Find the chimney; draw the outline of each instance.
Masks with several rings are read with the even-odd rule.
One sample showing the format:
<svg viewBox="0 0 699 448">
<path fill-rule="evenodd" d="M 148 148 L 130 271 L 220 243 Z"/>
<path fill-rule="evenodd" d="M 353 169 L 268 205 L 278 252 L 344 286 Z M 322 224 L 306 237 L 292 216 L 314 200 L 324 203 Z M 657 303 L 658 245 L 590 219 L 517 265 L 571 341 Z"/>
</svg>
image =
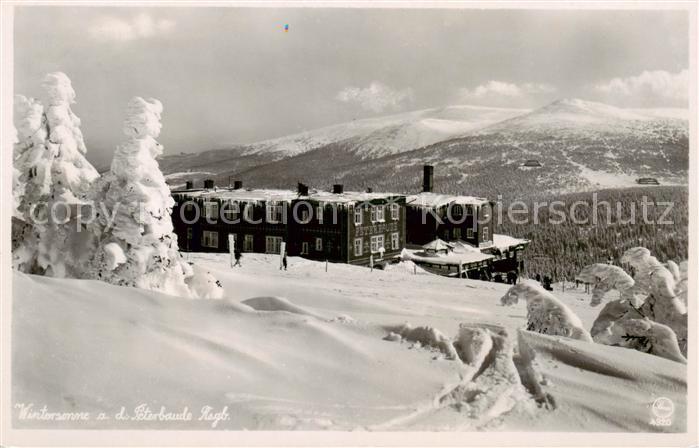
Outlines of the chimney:
<svg viewBox="0 0 699 448">
<path fill-rule="evenodd" d="M 300 196 L 308 196 L 309 191 L 309 187 L 308 186 L 304 184 L 299 182 L 298 185 L 297 189 L 299 197 Z"/>
<path fill-rule="evenodd" d="M 187 181 L 186 182 L 185 189 L 189 190 L 193 189 L 193 181 L 189 180 Z"/>
<path fill-rule="evenodd" d="M 239 180 L 235 180 L 234 183 L 234 187 L 232 187 L 236 190 L 244 188 L 243 187 L 243 182 Z"/>
<path fill-rule="evenodd" d="M 343 194 L 343 185 L 341 184 L 334 184 L 333 187 L 333 193 L 336 194 Z"/>
<path fill-rule="evenodd" d="M 423 192 L 432 192 L 433 188 L 434 167 L 431 165 L 424 165 L 423 186 Z"/>
<path fill-rule="evenodd" d="M 214 180 L 212 179 L 208 179 L 204 180 L 204 188 L 207 189 L 213 189 L 214 187 Z"/>
</svg>

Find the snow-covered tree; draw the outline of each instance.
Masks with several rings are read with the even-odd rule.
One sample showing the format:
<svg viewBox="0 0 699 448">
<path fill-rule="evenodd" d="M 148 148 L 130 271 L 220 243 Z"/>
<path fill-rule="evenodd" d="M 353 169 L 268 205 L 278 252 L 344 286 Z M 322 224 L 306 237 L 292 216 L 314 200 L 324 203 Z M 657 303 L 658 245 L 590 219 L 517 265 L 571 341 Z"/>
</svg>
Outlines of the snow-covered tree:
<svg viewBox="0 0 699 448">
<path fill-rule="evenodd" d="M 193 275 L 192 268 L 183 259 L 179 253 L 170 215 L 174 202 L 156 159 L 163 152 L 163 147 L 154 139 L 160 134 L 162 105 L 158 100 L 135 97 L 128 104 L 123 129 L 127 139 L 115 152 L 110 171 L 100 181 L 94 197 L 95 202 L 99 207 L 97 219 L 90 226 L 98 241 L 98 246 L 91 264 L 90 276 L 118 285 L 132 286 L 187 297 L 220 297 L 222 289 L 216 282 L 211 290 L 203 287 L 212 279 Z M 190 288 L 188 282 L 195 282 L 195 292 Z"/>
<path fill-rule="evenodd" d="M 635 272 L 634 279 L 637 286 L 635 291 L 648 295 L 640 309 L 647 318 L 653 321 L 670 327 L 675 333 L 682 353 L 686 356 L 687 350 L 687 320 L 686 293 L 678 296 L 677 292 L 682 292 L 682 286 L 678 287 L 675 275 L 652 255 L 648 249 L 641 247 L 635 247 L 626 251 L 622 258 L 622 262 L 627 263 L 633 267 Z"/>
<path fill-rule="evenodd" d="M 43 105 L 37 101 L 18 95 L 15 100 L 15 125 L 18 130 L 19 143 L 15 146 L 15 166 L 19 170 L 18 195 L 19 199 L 18 216 L 25 221 L 27 226 L 13 253 L 14 267 L 23 271 L 60 277 L 77 275 L 74 269 L 79 269 L 79 257 L 82 251 L 77 249 L 78 241 L 83 237 L 74 223 L 80 205 L 84 204 L 92 184 L 99 176 L 97 172 L 85 157 L 86 149 L 80 129 L 80 120 L 70 109 L 75 100 L 75 92 L 68 77 L 64 73 L 56 72 L 47 74 L 42 83 L 44 90 Z"/>
<path fill-rule="evenodd" d="M 622 268 L 612 265 L 600 263 L 595 263 L 584 268 L 576 277 L 576 279 L 593 285 L 591 306 L 598 306 L 602 301 L 606 293 L 612 290 L 617 290 L 621 294 L 621 298 L 627 300 L 633 300 L 633 294 L 634 280 Z"/>
<path fill-rule="evenodd" d="M 685 362 L 687 338 L 686 287 L 686 274 L 683 280 L 682 267 L 670 261 L 665 267 L 644 247 L 636 247 L 626 251 L 621 261 L 632 266 L 635 274 L 633 280 L 619 267 L 600 264 L 593 264 L 583 269 L 578 278 L 596 285 L 591 305 L 595 306 L 596 298 L 614 289 L 620 293 L 620 298 L 607 303 L 594 322 L 591 332 L 594 341 L 603 344 L 621 346 L 653 354 L 677 361 Z"/>
<path fill-rule="evenodd" d="M 563 336 L 588 342 L 593 342 L 589 332 L 585 330 L 581 321 L 577 315 L 537 282 L 533 280 L 526 280 L 508 289 L 507 293 L 501 298 L 501 303 L 506 306 L 517 304 L 519 300 L 525 300 L 527 304 L 527 330 L 545 334 Z"/>
<path fill-rule="evenodd" d="M 618 299 L 608 302 L 600 312 L 593 325 L 591 332 L 594 341 L 598 343 L 629 348 L 680 362 L 686 363 L 686 359 L 681 352 L 676 335 L 670 327 L 653 321 L 645 316 L 627 300 Z"/>
</svg>

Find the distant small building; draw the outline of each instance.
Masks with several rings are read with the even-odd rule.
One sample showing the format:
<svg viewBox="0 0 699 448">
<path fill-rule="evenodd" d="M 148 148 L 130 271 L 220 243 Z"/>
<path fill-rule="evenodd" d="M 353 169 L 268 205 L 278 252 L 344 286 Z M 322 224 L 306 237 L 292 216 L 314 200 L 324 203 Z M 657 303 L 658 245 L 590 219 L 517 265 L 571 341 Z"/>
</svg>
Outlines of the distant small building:
<svg viewBox="0 0 699 448">
<path fill-rule="evenodd" d="M 525 161 L 522 166 L 524 167 L 528 167 L 532 168 L 541 167 L 543 166 L 538 160 L 534 159 L 529 159 Z"/>
<path fill-rule="evenodd" d="M 656 178 L 648 177 L 643 177 L 636 180 L 637 184 L 644 185 L 660 185 L 660 183 Z"/>
</svg>

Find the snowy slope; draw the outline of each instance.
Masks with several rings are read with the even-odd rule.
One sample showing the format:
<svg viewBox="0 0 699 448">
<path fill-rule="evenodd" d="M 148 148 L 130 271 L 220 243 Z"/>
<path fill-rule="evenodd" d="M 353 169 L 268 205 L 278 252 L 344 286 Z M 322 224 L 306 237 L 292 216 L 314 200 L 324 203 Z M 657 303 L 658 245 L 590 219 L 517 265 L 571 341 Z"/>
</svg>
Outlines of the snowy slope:
<svg viewBox="0 0 699 448">
<path fill-rule="evenodd" d="M 51 412 L 84 410 L 115 415 L 123 405 L 132 418 L 134 408 L 144 403 L 156 414 L 164 405 L 168 412 L 181 412 L 186 405 L 194 415 L 189 423 L 122 420 L 91 421 L 87 426 L 113 428 L 211 428 L 213 421 L 199 421 L 201 406 L 211 406 L 216 413 L 227 407 L 228 418 L 220 421 L 215 428 L 235 429 L 502 430 L 681 431 L 685 426 L 686 373 L 684 365 L 635 351 L 518 331 L 526 322 L 524 304 L 503 308 L 498 300 L 508 288 L 504 285 L 432 276 L 406 262 L 380 272 L 352 266 L 318 263 L 290 256 L 288 271 L 278 271 L 278 257 L 245 253 L 242 268 L 230 269 L 227 255 L 191 254 L 190 259 L 219 277 L 229 295 L 221 301 L 188 300 L 96 282 L 14 275 L 13 350 L 14 403 L 45 403 Z M 475 325 L 492 338 L 491 355 L 469 364 L 461 358 L 450 359 L 435 347 L 436 335 L 454 341 L 462 324 Z M 650 426 L 651 404 L 658 395 L 668 397 L 676 404 L 673 425 L 665 428 Z M 578 314 L 589 329 L 596 314 L 584 292 L 574 291 L 556 295 Z M 391 329 L 406 323 L 426 329 L 413 333 L 412 340 L 385 340 Z M 39 427 L 47 423 L 21 421 L 23 427 Z M 72 423 L 73 427 L 86 427 L 85 423 Z"/>
<path fill-rule="evenodd" d="M 407 125 L 385 126 L 364 136 L 342 140 L 289 157 L 274 159 L 271 152 L 266 163 L 237 170 L 221 172 L 217 181 L 227 183 L 229 176 L 242 179 L 245 184 L 268 187 L 287 187 L 301 181 L 319 188 L 327 188 L 334 183 L 343 183 L 346 189 L 362 189 L 371 187 L 376 191 L 416 192 L 421 186 L 422 164 L 435 164 L 435 187 L 441 192 L 470 194 L 490 197 L 559 192 L 572 192 L 636 186 L 638 177 L 655 177 L 664 185 L 686 185 L 688 174 L 689 144 L 686 111 L 674 109 L 625 109 L 577 99 L 556 101 L 541 108 L 504 119 L 488 126 L 477 126 L 455 138 L 435 131 L 441 126 L 462 131 L 470 126 L 465 119 L 456 127 L 450 115 L 412 121 Z M 522 166 L 527 159 L 537 159 L 544 167 L 539 169 L 529 169 Z M 462 113 L 470 108 L 445 108 L 443 113 Z M 433 139 L 442 139 L 431 145 Z"/>
<path fill-rule="evenodd" d="M 387 116 L 352 121 L 246 145 L 236 145 L 228 149 L 217 149 L 195 154 L 185 154 L 165 156 L 160 161 L 162 171 L 169 176 L 168 181 L 172 186 L 182 186 L 186 180 L 193 179 L 200 182 L 204 179 L 218 176 L 219 183 L 228 184 L 229 176 L 239 177 L 239 173 L 274 162 L 296 157 L 312 151 L 339 148 L 342 153 L 340 158 L 355 161 L 377 158 L 408 151 L 462 135 L 506 119 L 528 112 L 526 109 L 512 109 L 459 105 L 428 109 Z"/>
<path fill-rule="evenodd" d="M 526 109 L 512 109 L 459 105 L 441 108 L 427 109 L 394 115 L 353 121 L 252 144 L 246 151 L 244 155 L 259 154 L 280 154 L 284 157 L 292 157 L 326 145 L 351 139 L 351 150 L 363 158 L 369 157 L 376 158 L 408 151 L 471 132 L 497 122 L 528 112 Z"/>
</svg>

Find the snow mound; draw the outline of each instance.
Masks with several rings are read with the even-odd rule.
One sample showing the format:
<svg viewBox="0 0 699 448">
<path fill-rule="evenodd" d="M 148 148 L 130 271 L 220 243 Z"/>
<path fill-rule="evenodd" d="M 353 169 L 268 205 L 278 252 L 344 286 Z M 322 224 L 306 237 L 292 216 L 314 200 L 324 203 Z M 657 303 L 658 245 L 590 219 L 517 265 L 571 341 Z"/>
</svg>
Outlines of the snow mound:
<svg viewBox="0 0 699 448">
<path fill-rule="evenodd" d="M 493 347 L 493 342 L 489 332 L 486 328 L 480 327 L 476 327 L 462 324 L 459 329 L 459 333 L 457 339 L 454 343 L 456 349 L 459 357 L 464 363 L 474 366 L 478 366 L 482 365 L 486 357 Z"/>
<path fill-rule="evenodd" d="M 525 300 L 527 304 L 527 330 L 535 331 L 539 333 L 562 336 L 592 342 L 591 336 L 583 327 L 581 320 L 564 304 L 534 280 L 527 280 L 512 287 L 508 291 L 501 299 L 502 305 L 512 305 L 517 304 L 519 300 Z"/>
<path fill-rule="evenodd" d="M 285 312 L 302 315 L 316 317 L 320 317 L 320 316 L 301 307 L 296 305 L 284 297 L 268 296 L 270 297 L 257 297 L 244 300 L 241 302 L 258 311 L 277 312 Z"/>
<path fill-rule="evenodd" d="M 682 432 L 686 430 L 686 398 L 687 390 L 685 365 L 659 357 L 617 347 L 589 343 L 566 338 L 559 338 L 526 331 L 519 331 L 519 353 L 535 354 L 530 362 L 542 380 L 538 386 L 543 393 L 551 395 L 555 403 L 555 412 L 536 413 L 536 425 L 555 425 L 558 431 L 578 431 L 583 420 L 594 427 L 613 427 L 628 432 Z M 651 425 L 653 414 L 651 410 L 653 403 L 658 397 L 666 397 L 674 403 L 675 411 L 670 426 L 664 427 Z M 533 422 L 531 415 L 512 413 L 508 430 L 529 430 Z M 593 409 L 604 409 L 603 413 L 588 412 Z"/>
<path fill-rule="evenodd" d="M 193 298 L 212 299 L 219 299 L 223 297 L 224 291 L 222 285 L 208 270 L 196 264 L 192 266 L 192 275 L 188 277 L 185 281 L 191 292 Z"/>
<path fill-rule="evenodd" d="M 441 331 L 429 326 L 424 326 L 414 327 L 408 323 L 395 327 L 388 327 L 389 334 L 386 340 L 399 340 L 395 335 L 399 336 L 403 340 L 417 343 L 424 347 L 428 347 L 437 350 L 445 355 L 447 359 L 455 360 L 459 358 L 457 352 L 449 339 Z"/>
<path fill-rule="evenodd" d="M 598 306 L 606 293 L 612 290 L 616 290 L 620 292 L 622 299 L 629 300 L 633 300 L 633 293 L 634 279 L 630 276 L 621 268 L 617 266 L 599 263 L 596 263 L 585 267 L 577 276 L 578 280 L 594 285 L 592 292 L 591 306 Z"/>
</svg>

